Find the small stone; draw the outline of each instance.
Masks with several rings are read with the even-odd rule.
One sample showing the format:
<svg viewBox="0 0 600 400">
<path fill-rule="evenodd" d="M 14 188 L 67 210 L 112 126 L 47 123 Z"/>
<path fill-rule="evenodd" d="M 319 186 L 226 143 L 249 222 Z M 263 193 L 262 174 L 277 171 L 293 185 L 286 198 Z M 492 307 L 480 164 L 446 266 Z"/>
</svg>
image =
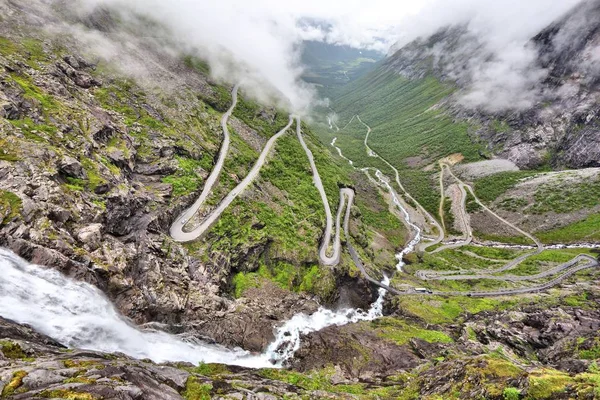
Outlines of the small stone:
<svg viewBox="0 0 600 400">
<path fill-rule="evenodd" d="M 83 243 L 89 246 L 93 250 L 97 249 L 99 245 L 102 238 L 102 234 L 103 224 L 93 224 L 78 230 L 77 235 L 78 239 Z"/>
</svg>

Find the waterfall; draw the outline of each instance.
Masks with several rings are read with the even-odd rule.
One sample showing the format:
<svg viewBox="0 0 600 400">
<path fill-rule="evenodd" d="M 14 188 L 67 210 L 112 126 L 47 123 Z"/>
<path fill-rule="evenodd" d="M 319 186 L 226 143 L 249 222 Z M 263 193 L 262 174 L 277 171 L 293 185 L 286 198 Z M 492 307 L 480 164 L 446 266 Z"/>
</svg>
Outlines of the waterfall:
<svg viewBox="0 0 600 400">
<path fill-rule="evenodd" d="M 379 296 L 367 312 L 357 309 L 345 309 L 334 311 L 323 308 L 311 315 L 299 313 L 283 324 L 277 331 L 275 340 L 262 355 L 253 355 L 241 349 L 228 349 L 222 346 L 185 340 L 177 336 L 158 331 L 142 330 L 127 321 L 116 309 L 100 290 L 89 284 L 73 280 L 52 269 L 30 264 L 9 251 L 0 248 L 0 316 L 18 323 L 30 325 L 38 331 L 53 338 L 65 346 L 111 353 L 120 352 L 138 359 L 150 359 L 156 362 L 181 361 L 197 364 L 201 362 L 229 364 L 255 368 L 281 367 L 285 361 L 291 358 L 301 345 L 301 336 L 334 325 L 342 325 L 362 321 L 372 320 L 381 316 L 385 291 L 379 288 Z M 386 276 L 384 283 L 390 283 Z"/>
<path fill-rule="evenodd" d="M 72 280 L 55 270 L 29 264 L 7 250 L 0 249 L 0 316 L 24 324 L 28 324 L 40 332 L 51 337 L 66 346 L 110 353 L 120 352 L 139 359 L 147 358 L 157 362 L 174 361 L 224 363 L 256 368 L 273 366 L 264 355 L 254 356 L 240 349 L 229 350 L 221 346 L 184 341 L 176 336 L 157 331 L 142 331 L 122 317 L 108 299 L 96 288 L 89 284 Z"/>
</svg>

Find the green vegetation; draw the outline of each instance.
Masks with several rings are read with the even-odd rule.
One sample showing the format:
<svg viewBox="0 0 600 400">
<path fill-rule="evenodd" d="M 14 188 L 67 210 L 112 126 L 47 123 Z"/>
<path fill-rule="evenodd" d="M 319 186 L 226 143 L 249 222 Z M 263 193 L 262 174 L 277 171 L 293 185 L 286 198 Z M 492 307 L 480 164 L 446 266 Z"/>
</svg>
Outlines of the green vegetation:
<svg viewBox="0 0 600 400">
<path fill-rule="evenodd" d="M 13 162 L 20 161 L 20 157 L 17 156 L 12 148 L 13 147 L 9 145 L 7 141 L 3 140 L 0 139 L 0 161 L 6 161 Z"/>
<path fill-rule="evenodd" d="M 14 73 L 10 75 L 14 81 L 19 85 L 24 92 L 24 97 L 28 99 L 33 100 L 39 103 L 45 116 L 47 117 L 59 111 L 62 105 L 56 101 L 55 97 L 44 92 L 36 85 L 31 78 Z"/>
<path fill-rule="evenodd" d="M 482 209 L 481 205 L 479 204 L 469 190 L 467 190 L 466 209 L 467 213 L 475 213 L 481 211 Z"/>
<path fill-rule="evenodd" d="M 95 400 L 99 398 L 89 393 L 79 392 L 73 390 L 63 389 L 56 389 L 54 390 L 46 390 L 42 392 L 39 396 L 46 398 L 58 399 L 77 400 Z"/>
<path fill-rule="evenodd" d="M 255 130 L 264 137 L 269 137 L 279 131 L 288 124 L 288 114 L 282 111 L 265 111 L 264 107 L 249 99 L 240 95 L 238 98 L 238 102 L 234 110 L 233 115 L 241 120 L 251 128 Z"/>
<path fill-rule="evenodd" d="M 499 248 L 480 246 L 463 246 L 457 251 L 468 251 L 482 257 L 497 260 L 504 260 L 508 261 L 513 259 L 522 253 L 521 252 L 506 248 Z"/>
<path fill-rule="evenodd" d="M 201 74 L 206 75 L 210 75 L 210 67 L 207 62 L 204 61 L 197 57 L 190 55 L 186 55 L 183 59 L 184 63 L 186 67 L 194 70 Z"/>
<path fill-rule="evenodd" d="M 357 218 L 365 225 L 376 230 L 380 234 L 384 235 L 386 239 L 396 246 L 404 244 L 405 236 L 407 234 L 406 229 L 399 218 L 394 216 L 388 211 L 389 206 L 383 198 L 376 194 L 367 198 L 359 193 L 355 198 L 355 206 L 360 210 L 360 216 Z M 365 247 L 369 247 L 370 243 L 366 243 Z"/>
<path fill-rule="evenodd" d="M 528 398 L 533 399 L 547 399 L 555 394 L 565 392 L 566 388 L 574 381 L 568 374 L 554 370 L 544 369 L 531 374 L 529 378 L 530 385 L 528 392 Z"/>
<path fill-rule="evenodd" d="M 452 199 L 446 196 L 443 206 L 443 212 L 444 224 L 447 233 L 454 234 L 461 234 L 454 227 L 455 217 L 452 211 Z"/>
<path fill-rule="evenodd" d="M 509 211 L 516 212 L 526 212 L 529 211 L 524 208 L 529 204 L 528 201 L 522 198 L 511 198 L 513 197 L 504 199 L 500 202 L 498 206 L 502 209 Z"/>
<path fill-rule="evenodd" d="M 578 354 L 579 358 L 583 359 L 592 360 L 600 360 L 600 337 L 590 340 L 585 349 L 581 347 L 587 342 L 582 338 L 577 344 L 577 348 L 576 350 Z"/>
<path fill-rule="evenodd" d="M 504 389 L 503 394 L 503 399 L 506 400 L 519 400 L 521 397 L 521 392 L 519 389 L 512 387 L 508 387 Z"/>
<path fill-rule="evenodd" d="M 433 177 L 431 172 L 416 170 L 405 169 L 405 170 L 400 171 L 401 177 L 401 182 L 407 191 L 429 212 L 433 215 L 438 215 L 440 196 L 438 187 Z M 393 176 L 391 173 L 389 176 Z"/>
<path fill-rule="evenodd" d="M 318 265 L 298 267 L 283 261 L 275 261 L 269 266 L 262 263 L 256 272 L 239 272 L 232 277 L 233 293 L 236 297 L 241 297 L 248 288 L 261 286 L 261 280 L 265 279 L 273 282 L 282 288 L 293 291 L 300 291 L 317 294 L 323 298 L 327 298 L 332 295 L 335 288 L 335 278 L 329 270 L 321 269 Z"/>
<path fill-rule="evenodd" d="M 478 152 L 480 147 L 471 141 L 468 134 L 469 125 L 465 123 L 456 123 L 442 110 L 433 107 L 455 90 L 452 86 L 443 83 L 432 77 L 416 80 L 409 80 L 393 72 L 381 68 L 376 71 L 361 78 L 340 89 L 334 96 L 335 110 L 348 122 L 352 116 L 358 114 L 373 130 L 369 143 L 374 150 L 398 168 L 404 167 L 407 157 L 420 157 L 426 160 L 436 160 L 454 153 L 462 153 L 468 162 L 481 159 Z M 359 135 L 364 138 L 364 131 Z"/>
<path fill-rule="evenodd" d="M 416 80 L 409 80 L 397 74 L 381 68 L 364 76 L 332 93 L 335 108 L 343 121 L 350 121 L 353 115 L 359 114 L 364 122 L 370 125 L 372 130 L 369 140 L 370 147 L 398 169 L 404 186 L 429 212 L 436 215 L 439 202 L 439 195 L 436 184 L 432 178 L 433 172 L 420 169 L 439 159 L 454 153 L 462 153 L 467 161 L 475 161 L 480 159 L 481 146 L 471 140 L 470 133 L 473 127 L 466 123 L 455 122 L 446 113 L 443 107 L 434 107 L 443 99 L 452 93 L 456 88 L 443 83 L 432 77 Z M 376 158 L 369 157 L 363 143 L 367 128 L 355 120 L 340 134 L 323 129 L 319 134 L 323 143 L 329 144 L 334 136 L 338 137 L 337 144 L 348 158 L 354 160 L 357 167 L 376 167 L 387 175 L 393 177 L 389 167 Z"/>
<path fill-rule="evenodd" d="M 98 369 L 104 369 L 104 365 L 95 360 L 66 360 L 62 362 L 64 364 L 66 368 L 79 368 L 84 370 L 93 369 L 91 368 Z"/>
<path fill-rule="evenodd" d="M 106 179 L 101 175 L 96 164 L 88 157 L 81 158 L 81 163 L 86 172 L 88 179 L 87 185 L 91 191 L 95 190 L 99 185 L 106 183 Z M 120 176 L 120 171 L 117 167 L 113 165 L 114 169 L 115 167 L 117 171 L 111 170 L 114 176 Z"/>
<path fill-rule="evenodd" d="M 22 200 L 15 194 L 11 192 L 7 191 L 0 190 L 0 226 L 1 226 L 11 221 L 19 216 L 21 212 L 22 208 Z"/>
<path fill-rule="evenodd" d="M 22 385 L 22 380 L 27 376 L 27 372 L 23 371 L 16 371 L 13 376 L 9 383 L 4 387 L 0 395 L 1 398 L 4 398 L 10 396 L 19 390 Z"/>
<path fill-rule="evenodd" d="M 387 317 L 385 318 L 381 318 L 371 322 L 371 327 L 376 330 L 381 337 L 391 340 L 400 345 L 407 344 L 411 338 L 418 338 L 431 343 L 450 343 L 454 340 L 444 333 L 439 331 L 421 328 L 417 326 L 411 325 L 401 320 L 393 318 Z"/>
<path fill-rule="evenodd" d="M 510 127 L 507 123 L 506 121 L 494 120 L 490 123 L 490 128 L 494 131 L 499 133 L 506 132 L 510 131 Z"/>
<path fill-rule="evenodd" d="M 561 213 L 568 213 L 587 208 L 592 208 L 600 205 L 600 179 L 597 179 L 584 182 L 562 186 L 557 184 L 549 185 L 543 185 L 537 189 L 534 196 L 535 202 L 531 207 L 526 210 L 527 213 L 538 214 L 542 214 L 550 212 Z"/>
<path fill-rule="evenodd" d="M 27 118 L 20 120 L 13 120 L 9 121 L 12 125 L 22 130 L 24 136 L 28 139 L 37 142 L 43 143 L 47 143 L 48 139 L 47 137 L 53 137 L 57 132 L 56 127 L 47 124 L 34 122 L 31 118 Z"/>
<path fill-rule="evenodd" d="M 127 126 L 132 126 L 134 123 L 139 121 L 142 117 L 147 116 L 147 112 L 141 110 L 138 106 L 138 101 L 143 100 L 144 95 L 137 90 L 133 81 L 129 80 L 115 80 L 102 86 L 104 87 L 94 89 L 94 97 L 100 102 L 102 106 L 108 109 L 119 113 L 124 116 L 124 121 Z"/>
<path fill-rule="evenodd" d="M 18 47 L 14 42 L 7 38 L 3 37 L 0 36 L 0 53 L 4 56 L 9 56 L 14 54 L 18 51 Z"/>
<path fill-rule="evenodd" d="M 475 231 L 474 236 L 481 240 L 486 241 L 497 242 L 506 244 L 523 245 L 532 245 L 535 243 L 527 237 L 523 236 L 511 236 L 491 234 Z"/>
<path fill-rule="evenodd" d="M 564 227 L 542 232 L 535 233 L 536 235 L 542 242 L 550 244 L 555 243 L 567 243 L 591 241 L 600 241 L 600 214 L 593 214 L 583 220 Z"/>
<path fill-rule="evenodd" d="M 545 250 L 541 253 L 528 258 L 515 268 L 505 272 L 505 274 L 519 275 L 523 276 L 530 275 L 534 275 L 557 265 L 570 261 L 579 254 L 586 253 L 586 249 L 552 249 L 548 250 Z"/>
<path fill-rule="evenodd" d="M 44 51 L 43 44 L 42 42 L 36 39 L 31 38 L 27 38 L 22 40 L 21 44 L 27 53 L 28 59 L 33 67 L 39 69 L 40 67 L 40 63 L 46 61 L 47 57 Z"/>
<path fill-rule="evenodd" d="M 476 196 L 484 203 L 491 203 L 507 191 L 516 185 L 521 181 L 536 174 L 538 172 L 528 171 L 516 171 L 512 172 L 503 172 L 484 177 L 475 182 L 474 188 Z"/>
<path fill-rule="evenodd" d="M 211 377 L 227 374 L 231 373 L 226 365 L 220 364 L 200 363 L 198 367 L 193 369 L 193 372 L 197 373 L 204 376 Z"/>
<path fill-rule="evenodd" d="M 406 397 L 406 388 L 399 385 L 395 385 L 376 389 L 370 388 L 366 383 L 344 384 L 331 384 L 331 378 L 336 371 L 330 367 L 321 370 L 317 370 L 306 373 L 277 369 L 266 369 L 260 370 L 260 375 L 268 379 L 285 382 L 289 384 L 297 386 L 305 390 L 312 391 L 323 391 L 333 393 L 345 393 L 358 396 L 362 399 L 378 399 L 383 398 L 408 399 L 414 397 Z"/>
<path fill-rule="evenodd" d="M 462 315 L 466 313 L 476 314 L 480 312 L 493 310 L 497 311 L 510 308 L 516 303 L 516 300 L 501 300 L 486 298 L 476 298 L 462 297 L 444 298 L 436 296 L 415 296 L 413 297 L 399 297 L 394 299 L 396 306 L 406 312 L 419 318 L 425 322 L 435 324 L 449 323 L 454 322 Z"/>
<path fill-rule="evenodd" d="M 189 400 L 208 400 L 212 399 L 211 394 L 213 388 L 211 384 L 207 383 L 203 383 L 199 381 L 195 376 L 190 376 L 186 383 L 186 387 L 182 395 L 184 399 Z"/>
<path fill-rule="evenodd" d="M 213 162 L 207 158 L 203 158 L 200 160 L 195 160 L 185 157 L 177 156 L 176 159 L 179 165 L 179 170 L 174 174 L 163 178 L 163 183 L 171 184 L 173 188 L 173 196 L 183 196 L 194 192 L 200 188 L 204 180 L 200 176 L 201 170 L 208 171 L 212 166 L 207 164 Z"/>
<path fill-rule="evenodd" d="M 19 344 L 13 342 L 7 341 L 0 341 L 0 349 L 6 358 L 16 360 L 16 359 L 32 361 L 33 359 L 26 354 L 23 350 Z"/>
</svg>

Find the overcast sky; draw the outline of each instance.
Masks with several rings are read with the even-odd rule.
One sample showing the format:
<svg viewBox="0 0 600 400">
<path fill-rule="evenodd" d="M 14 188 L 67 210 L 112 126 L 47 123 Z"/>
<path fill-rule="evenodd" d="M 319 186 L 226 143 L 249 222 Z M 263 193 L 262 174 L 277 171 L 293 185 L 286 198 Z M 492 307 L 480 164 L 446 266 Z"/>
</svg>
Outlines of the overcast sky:
<svg viewBox="0 0 600 400">
<path fill-rule="evenodd" d="M 387 52 L 394 43 L 405 44 L 420 36 L 428 35 L 449 24 L 468 23 L 470 28 L 490 50 L 506 54 L 502 58 L 508 62 L 495 70 L 513 71 L 512 62 L 522 69 L 531 55 L 518 55 L 510 49 L 524 45 L 532 36 L 577 4 L 578 0 L 316 0 L 81 0 L 89 5 L 108 4 L 131 8 L 166 23 L 182 41 L 200 49 L 218 75 L 223 79 L 254 81 L 255 87 L 260 74 L 289 99 L 295 110 L 304 110 L 314 101 L 309 88 L 298 82 L 302 70 L 297 52 L 299 41 L 310 39 Z M 328 29 L 308 28 L 300 23 L 306 17 L 329 23 Z M 226 59 L 225 53 L 234 56 L 246 72 L 231 69 L 231 62 Z"/>
</svg>

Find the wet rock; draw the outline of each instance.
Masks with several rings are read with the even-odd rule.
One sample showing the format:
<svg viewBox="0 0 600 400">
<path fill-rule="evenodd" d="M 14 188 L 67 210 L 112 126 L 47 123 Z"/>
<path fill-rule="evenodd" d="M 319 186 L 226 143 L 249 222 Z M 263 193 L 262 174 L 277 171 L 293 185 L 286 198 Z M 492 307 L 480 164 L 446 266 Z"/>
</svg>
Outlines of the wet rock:
<svg viewBox="0 0 600 400">
<path fill-rule="evenodd" d="M 58 251 L 29 242 L 28 240 L 11 237 L 5 238 L 0 237 L 0 245 L 4 246 L 8 248 L 31 263 L 51 268 L 54 268 L 69 276 L 92 283 L 96 283 L 96 279 L 87 268 L 89 263 L 76 261 L 67 257 Z"/>
</svg>

